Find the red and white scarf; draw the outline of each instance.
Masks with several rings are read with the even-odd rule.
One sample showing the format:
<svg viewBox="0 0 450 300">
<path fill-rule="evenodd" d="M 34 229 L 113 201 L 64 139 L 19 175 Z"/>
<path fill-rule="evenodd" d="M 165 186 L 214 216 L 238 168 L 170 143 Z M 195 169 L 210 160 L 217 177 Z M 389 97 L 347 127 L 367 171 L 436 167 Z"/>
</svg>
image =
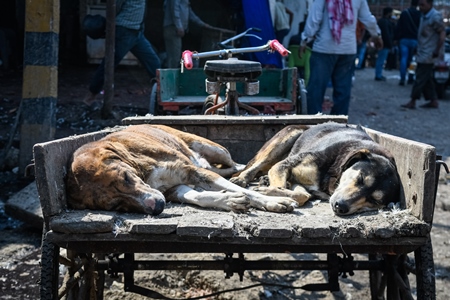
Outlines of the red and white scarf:
<svg viewBox="0 0 450 300">
<path fill-rule="evenodd" d="M 343 25 L 348 25 L 353 23 L 354 17 L 352 6 L 352 0 L 326 0 L 329 18 L 329 22 L 332 35 L 334 39 L 337 43 L 341 43 L 340 42 Z"/>
</svg>

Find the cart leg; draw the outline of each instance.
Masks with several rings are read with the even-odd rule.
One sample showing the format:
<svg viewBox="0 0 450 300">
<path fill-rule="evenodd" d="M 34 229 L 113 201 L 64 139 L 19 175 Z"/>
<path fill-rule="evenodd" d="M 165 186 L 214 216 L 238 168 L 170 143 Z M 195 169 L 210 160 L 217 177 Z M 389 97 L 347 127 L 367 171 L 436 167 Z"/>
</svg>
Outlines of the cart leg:
<svg viewBox="0 0 450 300">
<path fill-rule="evenodd" d="M 386 287 L 386 278 L 383 272 L 382 272 L 378 270 L 371 270 L 370 269 L 369 274 L 371 297 L 372 300 L 384 300 L 384 294 Z M 377 254 L 369 254 L 369 260 L 381 260 L 381 255 Z"/>
</svg>

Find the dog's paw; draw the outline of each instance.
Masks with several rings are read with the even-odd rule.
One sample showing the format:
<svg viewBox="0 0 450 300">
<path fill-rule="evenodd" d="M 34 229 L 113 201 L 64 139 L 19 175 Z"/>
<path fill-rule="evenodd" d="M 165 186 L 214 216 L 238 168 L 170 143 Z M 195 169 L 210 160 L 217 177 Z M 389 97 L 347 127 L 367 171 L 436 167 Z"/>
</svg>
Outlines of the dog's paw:
<svg viewBox="0 0 450 300">
<path fill-rule="evenodd" d="M 243 179 L 239 177 L 233 177 L 229 179 L 230 182 L 244 188 L 247 186 L 247 182 Z"/>
<path fill-rule="evenodd" d="M 264 195 L 270 196 L 283 197 L 287 197 L 295 201 L 298 206 L 302 206 L 303 205 L 311 198 L 311 194 L 307 192 L 304 188 L 300 188 L 298 187 L 293 191 L 287 188 L 269 187 L 260 186 L 253 189 L 253 190 L 258 192 Z"/>
<path fill-rule="evenodd" d="M 278 213 L 291 212 L 298 206 L 296 202 L 296 201 L 286 197 L 271 197 L 275 199 L 272 199 L 267 201 L 264 205 L 265 210 Z"/>
<path fill-rule="evenodd" d="M 243 193 L 239 192 L 221 191 L 218 196 L 215 197 L 215 201 L 217 205 L 222 207 L 224 210 L 231 211 L 239 213 L 243 213 L 248 211 L 250 209 L 251 205 L 249 198 Z"/>
</svg>

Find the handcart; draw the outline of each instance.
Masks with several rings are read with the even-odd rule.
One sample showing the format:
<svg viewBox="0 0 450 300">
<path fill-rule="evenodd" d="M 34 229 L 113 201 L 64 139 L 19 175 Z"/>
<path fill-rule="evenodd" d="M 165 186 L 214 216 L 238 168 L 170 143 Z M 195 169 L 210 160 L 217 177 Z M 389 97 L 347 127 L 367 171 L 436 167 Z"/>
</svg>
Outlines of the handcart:
<svg viewBox="0 0 450 300">
<path fill-rule="evenodd" d="M 306 96 L 303 79 L 297 78 L 297 68 L 263 68 L 259 62 L 239 59 L 235 55 L 257 52 L 277 52 L 284 56 L 288 56 L 288 51 L 276 40 L 272 40 L 263 45 L 256 47 L 237 48 L 226 46 L 229 42 L 246 35 L 250 29 L 218 45 L 223 49 L 199 53 L 187 50 L 182 53 L 181 69 L 161 69 L 157 70 L 156 82 L 152 88 L 149 105 L 149 113 L 153 115 L 189 115 L 198 114 L 253 115 L 300 114 L 305 112 L 305 108 Z M 206 61 L 203 69 L 194 67 L 193 61 L 212 57 L 215 59 Z"/>
<path fill-rule="evenodd" d="M 65 176 L 71 154 L 81 145 L 101 138 L 123 126 L 34 145 L 34 152 L 36 181 L 45 222 L 43 235 L 40 289 L 41 299 L 102 299 L 106 274 L 113 277 L 123 273 L 125 290 L 156 298 L 162 296 L 146 287 L 135 285 L 134 271 L 171 270 L 222 270 L 227 278 L 237 273 L 241 278 L 247 270 L 321 270 L 328 273 L 328 281 L 301 287 L 310 291 L 339 291 L 339 276 L 362 271 L 369 272 L 372 299 L 412 299 L 412 288 L 409 283 L 408 272 L 416 275 L 417 299 L 435 299 L 434 262 L 430 238 L 439 170 L 442 163 L 432 146 L 393 136 L 369 129 L 365 129 L 375 141 L 387 147 L 395 157 L 402 184 L 400 202 L 403 210 L 372 211 L 352 216 L 340 217 L 333 215 L 326 201 L 295 209 L 293 213 L 279 214 L 254 210 L 249 215 L 203 209 L 179 204 L 169 204 L 161 215 L 154 217 L 145 215 L 114 212 L 68 209 L 66 199 Z M 208 116 L 153 116 L 125 118 L 122 125 L 150 123 L 163 124 L 208 138 L 228 148 L 233 158 L 240 163 L 246 163 L 266 141 L 287 125 L 294 124 L 310 125 L 331 121 L 346 123 L 346 118 L 337 116 Z M 325 260 L 254 261 L 246 260 L 245 253 L 326 253 Z M 206 253 L 217 254 L 215 259 L 198 261 L 186 260 L 138 260 L 135 253 Z M 353 254 L 367 254 L 367 259 L 355 260 Z M 221 252 L 224 258 L 217 259 Z"/>
</svg>

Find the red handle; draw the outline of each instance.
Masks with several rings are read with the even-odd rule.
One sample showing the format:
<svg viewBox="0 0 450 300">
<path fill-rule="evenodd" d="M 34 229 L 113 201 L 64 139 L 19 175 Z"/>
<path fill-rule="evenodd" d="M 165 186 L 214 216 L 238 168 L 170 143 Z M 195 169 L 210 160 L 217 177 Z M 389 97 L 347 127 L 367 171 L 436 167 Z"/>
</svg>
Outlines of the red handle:
<svg viewBox="0 0 450 300">
<path fill-rule="evenodd" d="M 193 67 L 193 65 L 192 54 L 194 53 L 188 50 L 185 50 L 182 54 L 182 58 L 185 68 L 190 69 L 194 68 Z"/>
<path fill-rule="evenodd" d="M 270 41 L 269 46 L 270 44 L 271 49 L 274 50 L 278 51 L 282 56 L 286 56 L 290 53 L 289 52 L 281 43 L 279 43 L 277 39 Z"/>
</svg>

